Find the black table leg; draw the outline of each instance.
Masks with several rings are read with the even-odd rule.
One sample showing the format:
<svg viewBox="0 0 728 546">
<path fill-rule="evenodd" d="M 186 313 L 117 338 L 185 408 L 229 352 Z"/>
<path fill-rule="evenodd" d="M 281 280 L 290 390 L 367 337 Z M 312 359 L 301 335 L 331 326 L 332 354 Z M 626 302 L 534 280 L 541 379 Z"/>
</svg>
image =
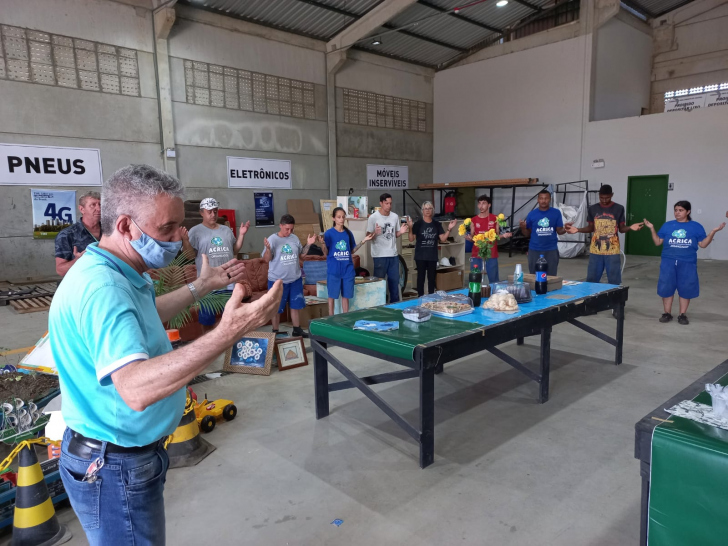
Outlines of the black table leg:
<svg viewBox="0 0 728 546">
<path fill-rule="evenodd" d="M 622 302 L 614 309 L 617 321 L 616 338 L 615 362 L 616 366 L 622 363 L 623 342 L 624 328 L 624 310 L 625 304 Z"/>
<path fill-rule="evenodd" d="M 315 392 L 316 418 L 319 419 L 329 416 L 329 401 L 328 378 L 328 361 L 318 351 L 314 349 L 314 380 Z M 327 344 L 320 343 L 320 346 L 325 349 Z"/>
<path fill-rule="evenodd" d="M 649 501 L 649 474 L 645 474 L 642 470 L 641 504 L 640 519 L 640 546 L 647 546 L 647 537 Z"/>
<path fill-rule="evenodd" d="M 544 403 L 548 401 L 549 395 L 550 358 L 551 326 L 541 331 L 540 364 L 540 373 L 541 377 L 539 387 L 539 403 Z"/>
<path fill-rule="evenodd" d="M 420 467 L 425 468 L 434 462 L 434 368 L 424 369 L 420 367 L 420 457 Z"/>
<path fill-rule="evenodd" d="M 524 343 L 524 338 L 522 337 L 518 337 L 517 340 L 517 345 L 523 345 Z"/>
</svg>

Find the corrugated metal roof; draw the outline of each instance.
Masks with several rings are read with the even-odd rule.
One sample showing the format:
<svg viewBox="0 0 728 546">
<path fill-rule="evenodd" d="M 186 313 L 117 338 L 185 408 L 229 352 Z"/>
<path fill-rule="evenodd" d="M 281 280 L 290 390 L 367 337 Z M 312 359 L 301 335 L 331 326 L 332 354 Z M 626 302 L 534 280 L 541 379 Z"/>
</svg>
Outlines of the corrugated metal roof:
<svg viewBox="0 0 728 546">
<path fill-rule="evenodd" d="M 474 0 L 419 0 L 387 23 L 387 28 L 380 27 L 369 35 L 374 36 L 384 33 L 381 46 L 372 46 L 370 41 L 358 42 L 357 48 L 434 67 L 452 60 L 466 50 L 488 41 L 495 41 L 501 30 L 511 28 L 525 18 L 538 13 L 538 8 L 546 9 L 553 5 L 554 0 L 510 0 L 506 6 L 496 7 L 496 0 L 491 0 L 460 9 L 457 16 L 445 13 Z M 380 4 L 382 0 L 178 0 L 182 3 L 241 18 L 252 22 L 327 41 Z M 625 5 L 649 15 L 658 16 L 691 0 L 622 0 Z M 391 28 L 398 28 L 417 21 L 416 25 L 406 27 L 405 32 L 391 32 Z"/>
<path fill-rule="evenodd" d="M 366 42 L 359 44 L 359 48 L 376 53 L 380 53 L 421 64 L 432 66 L 445 62 L 457 55 L 459 51 L 448 48 L 399 33 L 392 33 L 383 36 L 381 45 L 374 46 Z M 385 32 L 385 28 L 380 31 Z"/>
<path fill-rule="evenodd" d="M 479 26 L 471 24 L 460 19 L 446 15 L 420 4 L 415 4 L 388 22 L 399 29 L 404 26 L 426 18 L 427 20 L 412 26 L 408 26 L 407 30 L 413 33 L 448 43 L 461 48 L 468 48 L 480 42 L 493 32 Z"/>
</svg>

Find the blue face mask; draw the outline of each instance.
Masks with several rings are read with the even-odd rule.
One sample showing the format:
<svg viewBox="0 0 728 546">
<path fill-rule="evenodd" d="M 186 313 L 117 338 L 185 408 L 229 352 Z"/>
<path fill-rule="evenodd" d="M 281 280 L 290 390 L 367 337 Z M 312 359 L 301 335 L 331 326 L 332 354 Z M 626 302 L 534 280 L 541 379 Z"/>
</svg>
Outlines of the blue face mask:
<svg viewBox="0 0 728 546">
<path fill-rule="evenodd" d="M 172 262 L 182 247 L 182 241 L 172 242 L 167 242 L 159 241 L 149 236 L 141 230 L 132 218 L 132 221 L 142 234 L 139 239 L 130 241 L 131 246 L 139 253 L 148 268 L 153 269 L 157 269 L 165 267 Z"/>
</svg>

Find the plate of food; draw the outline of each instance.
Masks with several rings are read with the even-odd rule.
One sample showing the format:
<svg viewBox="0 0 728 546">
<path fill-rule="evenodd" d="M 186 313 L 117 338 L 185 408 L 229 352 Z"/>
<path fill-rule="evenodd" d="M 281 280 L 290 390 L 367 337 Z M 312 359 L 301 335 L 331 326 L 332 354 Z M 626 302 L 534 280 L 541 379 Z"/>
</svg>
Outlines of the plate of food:
<svg viewBox="0 0 728 546">
<path fill-rule="evenodd" d="M 491 295 L 489 299 L 481 306 L 485 309 L 501 312 L 510 313 L 514 313 L 519 310 L 515 295 L 504 290 L 501 290 Z"/>
</svg>

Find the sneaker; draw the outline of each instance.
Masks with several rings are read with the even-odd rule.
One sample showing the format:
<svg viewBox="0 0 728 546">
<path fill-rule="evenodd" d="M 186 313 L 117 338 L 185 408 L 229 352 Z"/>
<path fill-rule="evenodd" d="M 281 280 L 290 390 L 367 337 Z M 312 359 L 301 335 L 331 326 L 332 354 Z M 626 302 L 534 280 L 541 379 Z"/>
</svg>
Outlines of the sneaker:
<svg viewBox="0 0 728 546">
<path fill-rule="evenodd" d="M 688 317 L 683 313 L 678 316 L 678 323 L 682 325 L 688 325 L 689 323 Z"/>
<path fill-rule="evenodd" d="M 660 319 L 659 318 L 659 322 L 664 323 L 666 323 L 672 320 L 673 320 L 673 316 L 669 313 L 663 313 Z"/>
<path fill-rule="evenodd" d="M 309 334 L 305 333 L 301 327 L 295 327 L 295 325 L 292 331 L 292 336 L 295 337 L 301 337 L 305 339 L 309 338 Z"/>
</svg>

